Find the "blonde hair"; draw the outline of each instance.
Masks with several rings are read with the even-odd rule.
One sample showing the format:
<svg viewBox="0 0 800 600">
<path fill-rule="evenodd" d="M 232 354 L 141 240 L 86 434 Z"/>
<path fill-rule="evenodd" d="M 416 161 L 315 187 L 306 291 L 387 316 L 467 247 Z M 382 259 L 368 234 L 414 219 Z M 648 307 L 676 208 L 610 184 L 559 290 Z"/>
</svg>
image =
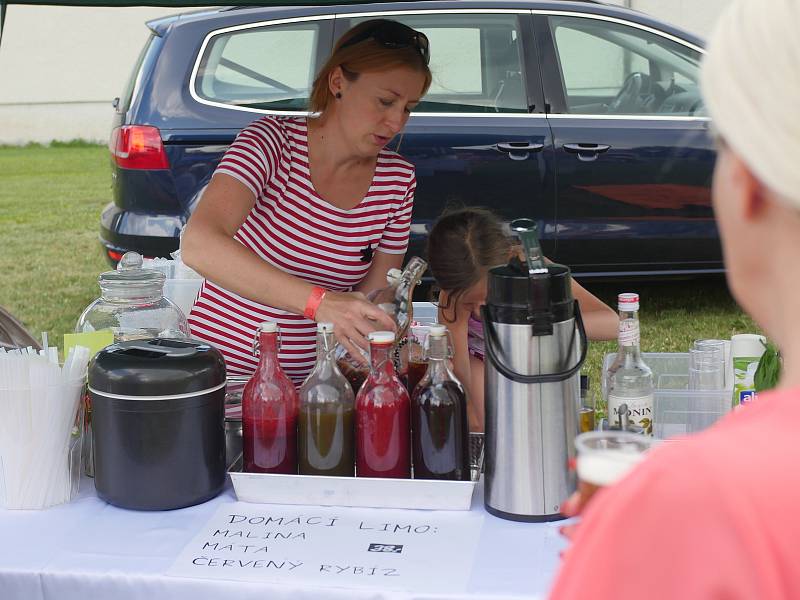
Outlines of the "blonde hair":
<svg viewBox="0 0 800 600">
<path fill-rule="evenodd" d="M 419 50 L 412 46 L 397 48 L 387 47 L 371 37 L 348 46 L 350 40 L 362 35 L 367 30 L 374 27 L 382 19 L 365 21 L 348 30 L 337 42 L 332 54 L 315 78 L 309 100 L 309 110 L 314 113 L 324 113 L 334 98 L 328 84 L 331 73 L 340 66 L 344 75 L 350 81 L 355 81 L 361 73 L 389 70 L 404 66 L 420 73 L 425 77 L 421 95 L 426 93 L 432 81 L 432 74 L 425 60 Z"/>
</svg>

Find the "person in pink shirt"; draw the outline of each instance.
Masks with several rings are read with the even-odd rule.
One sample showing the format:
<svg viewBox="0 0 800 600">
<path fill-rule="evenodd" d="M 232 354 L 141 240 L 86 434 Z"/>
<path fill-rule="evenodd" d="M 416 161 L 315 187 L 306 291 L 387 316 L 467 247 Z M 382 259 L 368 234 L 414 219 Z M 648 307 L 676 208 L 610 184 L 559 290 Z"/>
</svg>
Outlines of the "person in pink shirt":
<svg viewBox="0 0 800 600">
<path fill-rule="evenodd" d="M 703 69 L 703 91 L 719 140 L 713 188 L 713 202 L 722 241 L 730 289 L 741 306 L 778 345 L 783 355 L 783 370 L 778 389 L 760 394 L 754 403 L 727 416 L 714 427 L 696 436 L 661 446 L 618 484 L 599 491 L 583 509 L 550 594 L 550 599 L 693 599 L 698 598 L 763 600 L 800 598 L 800 433 L 800 315 L 797 310 L 800 293 L 800 15 L 800 0 L 744 0 L 731 3 L 712 37 Z"/>
</svg>

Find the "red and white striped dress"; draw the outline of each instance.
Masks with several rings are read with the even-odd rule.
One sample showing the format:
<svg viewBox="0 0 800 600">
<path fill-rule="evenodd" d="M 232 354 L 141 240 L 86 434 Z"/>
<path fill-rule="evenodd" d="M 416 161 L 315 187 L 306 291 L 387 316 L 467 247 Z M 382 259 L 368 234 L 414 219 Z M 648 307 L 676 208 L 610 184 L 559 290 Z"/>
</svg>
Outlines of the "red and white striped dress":
<svg viewBox="0 0 800 600">
<path fill-rule="evenodd" d="M 363 280 L 371 265 L 373 251 L 403 255 L 407 248 L 416 183 L 413 165 L 397 154 L 385 149 L 380 152 L 372 182 L 366 195 L 354 209 L 346 210 L 331 205 L 317 194 L 310 179 L 308 163 L 307 125 L 305 118 L 264 117 L 243 129 L 226 152 L 216 171 L 234 177 L 248 187 L 256 197 L 255 204 L 236 234 L 235 239 L 267 262 L 310 283 L 335 291 L 348 291 Z M 238 295 L 206 280 L 190 313 L 189 322 L 193 336 L 212 343 L 224 354 L 229 375 L 250 375 L 257 367 L 257 359 L 251 352 L 258 324 L 268 320 L 278 323 L 281 334 L 280 363 L 295 383 L 302 382 L 314 365 L 316 352 L 316 324 L 303 316 L 266 306 Z"/>
</svg>

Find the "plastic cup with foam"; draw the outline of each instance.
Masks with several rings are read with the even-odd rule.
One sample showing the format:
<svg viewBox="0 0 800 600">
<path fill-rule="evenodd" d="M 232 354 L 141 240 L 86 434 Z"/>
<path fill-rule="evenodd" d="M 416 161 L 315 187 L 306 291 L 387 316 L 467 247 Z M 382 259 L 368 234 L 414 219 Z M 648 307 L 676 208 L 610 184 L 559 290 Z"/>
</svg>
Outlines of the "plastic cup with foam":
<svg viewBox="0 0 800 600">
<path fill-rule="evenodd" d="M 639 434 L 621 431 L 608 430 L 588 432 L 578 435 L 575 440 L 577 456 L 577 473 L 580 481 L 597 487 L 604 487 L 615 483 L 624 477 L 644 458 L 645 454 L 654 444 L 653 438 Z"/>
</svg>

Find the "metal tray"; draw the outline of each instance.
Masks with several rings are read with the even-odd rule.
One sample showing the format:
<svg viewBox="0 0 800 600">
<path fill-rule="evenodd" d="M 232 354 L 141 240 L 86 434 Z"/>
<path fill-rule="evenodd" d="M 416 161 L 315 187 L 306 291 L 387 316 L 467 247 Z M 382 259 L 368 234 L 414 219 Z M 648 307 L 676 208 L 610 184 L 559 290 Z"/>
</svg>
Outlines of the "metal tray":
<svg viewBox="0 0 800 600">
<path fill-rule="evenodd" d="M 470 433 L 471 466 L 471 481 L 456 481 L 318 476 L 245 473 L 241 472 L 241 454 L 229 471 L 238 500 L 246 502 L 274 504 L 391 508 L 443 510 L 469 510 L 475 486 L 480 477 L 483 460 L 483 434 Z"/>
</svg>

